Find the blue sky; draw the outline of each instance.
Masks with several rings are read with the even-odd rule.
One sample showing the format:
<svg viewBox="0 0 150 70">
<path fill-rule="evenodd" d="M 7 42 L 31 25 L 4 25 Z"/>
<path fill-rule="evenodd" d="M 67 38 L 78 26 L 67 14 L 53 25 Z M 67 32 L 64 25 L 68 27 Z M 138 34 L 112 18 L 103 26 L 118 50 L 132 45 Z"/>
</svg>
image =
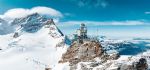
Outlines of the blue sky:
<svg viewBox="0 0 150 70">
<path fill-rule="evenodd" d="M 0 14 L 3 14 L 7 11 L 11 9 L 17 8 L 21 8 L 30 9 L 34 7 L 39 6 L 49 7 L 58 11 L 62 14 L 63 14 L 63 17 L 59 19 L 60 26 L 61 29 L 68 34 L 72 33 L 73 30 L 70 30 L 70 31 L 67 29 L 71 29 L 71 27 L 74 27 L 74 23 L 79 25 L 81 22 L 85 22 L 90 29 L 91 30 L 93 30 L 89 32 L 95 31 L 95 27 L 100 28 L 100 26 L 102 31 L 101 30 L 102 35 L 106 35 L 110 36 L 111 35 L 110 32 L 114 32 L 114 35 L 118 34 L 119 37 L 120 35 L 119 34 L 126 35 L 124 34 L 128 34 L 130 36 L 134 36 L 138 35 L 143 37 L 145 35 L 146 37 L 150 37 L 150 34 L 148 30 L 150 30 L 150 28 L 148 28 L 150 20 L 150 0 L 0 0 Z M 67 33 L 64 29 L 68 30 L 69 31 Z M 75 30 L 77 28 L 76 26 Z M 103 25 L 98 25 L 101 24 Z M 105 27 L 101 27 L 102 26 L 103 26 Z M 67 23 L 67 27 L 66 25 Z M 114 25 L 115 23 L 115 27 Z M 127 25 L 129 26 L 126 26 Z"/>
<path fill-rule="evenodd" d="M 150 11 L 150 0 L 6 0 L 0 0 L 0 14 L 2 14 L 8 10 L 14 8 L 31 8 L 37 6 L 44 6 L 53 8 L 57 10 L 58 10 L 64 14 L 71 15 L 69 16 L 68 16 L 63 19 L 61 19 L 62 21 L 75 20 L 82 20 L 99 21 L 117 21 L 134 20 L 145 20 L 149 21 L 150 19 L 150 15 L 144 13 Z M 83 5 L 82 2 L 82 1 L 83 1 Z M 99 1 L 98 3 L 96 2 Z"/>
</svg>

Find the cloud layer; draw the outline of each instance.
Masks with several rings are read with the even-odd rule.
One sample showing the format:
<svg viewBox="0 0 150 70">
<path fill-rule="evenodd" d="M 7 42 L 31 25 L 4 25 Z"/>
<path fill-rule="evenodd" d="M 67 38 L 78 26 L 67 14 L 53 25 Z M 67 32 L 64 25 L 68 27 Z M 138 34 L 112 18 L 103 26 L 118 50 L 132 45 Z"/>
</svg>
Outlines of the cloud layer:
<svg viewBox="0 0 150 70">
<path fill-rule="evenodd" d="M 77 1 L 79 6 L 84 7 L 82 6 L 91 7 L 101 7 L 106 8 L 104 7 L 108 6 L 108 2 L 105 0 L 75 0 L 73 1 Z"/>
<path fill-rule="evenodd" d="M 148 12 L 145 12 L 145 14 L 150 14 L 149 10 Z"/>
<path fill-rule="evenodd" d="M 34 7 L 30 9 L 19 8 L 11 9 L 6 12 L 2 15 L 0 17 L 3 18 L 11 18 L 9 19 L 18 18 L 25 17 L 26 16 L 34 13 L 38 13 L 43 15 L 47 15 L 53 17 L 63 17 L 62 13 L 52 8 L 39 6 L 38 7 Z"/>
<path fill-rule="evenodd" d="M 68 22 L 63 22 L 59 25 L 62 26 L 69 26 L 80 25 L 82 23 L 86 23 L 84 24 L 92 26 L 105 25 L 147 25 L 149 24 L 143 21 L 109 21 L 105 22 L 97 21 L 66 21 Z"/>
</svg>

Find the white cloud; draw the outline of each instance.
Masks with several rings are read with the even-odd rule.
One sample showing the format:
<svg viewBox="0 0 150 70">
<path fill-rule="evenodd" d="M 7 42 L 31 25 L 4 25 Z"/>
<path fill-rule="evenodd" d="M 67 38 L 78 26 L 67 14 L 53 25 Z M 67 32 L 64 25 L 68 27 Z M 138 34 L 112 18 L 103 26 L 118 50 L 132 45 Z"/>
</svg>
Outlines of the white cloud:
<svg viewBox="0 0 150 70">
<path fill-rule="evenodd" d="M 0 18 L 3 18 L 3 15 L 0 15 Z"/>
<path fill-rule="evenodd" d="M 37 12 L 41 14 L 45 14 L 56 17 L 62 17 L 64 15 L 60 14 L 62 13 L 52 8 L 44 7 L 35 7 L 33 8 L 32 8 L 30 12 L 32 13 Z"/>
<path fill-rule="evenodd" d="M 106 2 L 101 2 L 100 5 L 104 8 L 108 6 L 108 3 Z"/>
<path fill-rule="evenodd" d="M 64 16 L 71 17 L 75 16 L 75 14 L 69 13 L 64 13 Z"/>
<path fill-rule="evenodd" d="M 150 12 L 145 12 L 145 14 L 150 14 Z"/>
<path fill-rule="evenodd" d="M 29 9 L 17 8 L 15 9 L 11 9 L 4 13 L 4 17 L 11 18 L 17 18 L 24 17 L 30 14 L 30 10 Z"/>
<path fill-rule="evenodd" d="M 146 23 L 142 21 L 125 21 L 123 22 L 113 22 L 110 24 L 115 25 L 142 25 Z"/>
<path fill-rule="evenodd" d="M 6 12 L 2 15 L 1 16 L 1 17 L 6 18 L 10 18 L 10 19 L 24 17 L 31 14 L 36 13 L 42 14 L 43 15 L 47 15 L 53 17 L 63 17 L 62 13 L 52 8 L 39 6 L 38 7 L 34 7 L 30 9 L 19 8 L 11 9 Z"/>
<path fill-rule="evenodd" d="M 67 26 L 80 25 L 82 23 L 86 23 L 84 24 L 92 26 L 103 25 L 143 25 L 147 24 L 147 25 L 149 24 L 143 21 L 110 21 L 106 22 L 96 21 L 68 21 L 66 22 L 62 22 L 58 25 L 63 26 Z"/>
<path fill-rule="evenodd" d="M 108 6 L 108 2 L 105 0 L 74 0 L 72 1 L 77 1 L 78 2 L 78 6 L 83 7 L 103 7 L 104 8 Z"/>
</svg>

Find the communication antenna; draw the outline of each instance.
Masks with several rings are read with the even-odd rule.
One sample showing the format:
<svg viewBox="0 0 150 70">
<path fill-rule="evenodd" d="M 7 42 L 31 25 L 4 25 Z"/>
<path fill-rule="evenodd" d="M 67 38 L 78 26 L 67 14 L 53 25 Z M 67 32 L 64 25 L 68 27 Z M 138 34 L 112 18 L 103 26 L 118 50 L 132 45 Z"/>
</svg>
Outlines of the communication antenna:
<svg viewBox="0 0 150 70">
<path fill-rule="evenodd" d="M 96 37 L 99 37 L 99 31 L 98 26 L 96 32 Z"/>
</svg>

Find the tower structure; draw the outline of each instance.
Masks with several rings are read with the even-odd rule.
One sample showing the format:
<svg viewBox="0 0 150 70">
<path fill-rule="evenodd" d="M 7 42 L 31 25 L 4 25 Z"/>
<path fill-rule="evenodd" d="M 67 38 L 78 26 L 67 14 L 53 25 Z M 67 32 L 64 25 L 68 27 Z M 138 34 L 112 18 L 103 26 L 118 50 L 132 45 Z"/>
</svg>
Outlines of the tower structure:
<svg viewBox="0 0 150 70">
<path fill-rule="evenodd" d="M 86 39 L 87 39 L 87 28 L 84 23 L 81 23 L 79 30 L 78 28 L 75 35 L 74 33 L 75 40 L 80 43 L 84 42 L 82 41 Z"/>
<path fill-rule="evenodd" d="M 87 37 L 87 28 L 83 22 L 80 27 L 80 34 L 82 35 L 80 35 L 82 39 L 86 39 Z"/>
</svg>

